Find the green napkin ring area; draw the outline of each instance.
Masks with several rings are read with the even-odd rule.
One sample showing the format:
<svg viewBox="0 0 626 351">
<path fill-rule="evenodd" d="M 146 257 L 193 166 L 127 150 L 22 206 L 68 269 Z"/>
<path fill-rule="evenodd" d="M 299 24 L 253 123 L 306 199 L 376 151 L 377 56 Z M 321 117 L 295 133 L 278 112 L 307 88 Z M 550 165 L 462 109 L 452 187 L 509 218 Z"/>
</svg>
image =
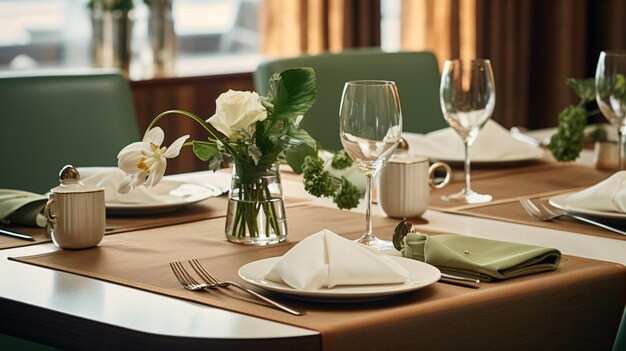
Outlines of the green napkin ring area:
<svg viewBox="0 0 626 351">
<path fill-rule="evenodd" d="M 444 272 L 463 275 L 478 278 L 484 281 L 489 281 L 505 279 L 552 270 L 559 266 L 561 255 L 560 250 L 536 246 L 453 234 L 430 235 L 410 231 L 399 238 L 394 237 L 395 241 L 401 240 L 401 246 L 400 251 L 404 257 L 415 259 L 434 265 Z"/>
</svg>

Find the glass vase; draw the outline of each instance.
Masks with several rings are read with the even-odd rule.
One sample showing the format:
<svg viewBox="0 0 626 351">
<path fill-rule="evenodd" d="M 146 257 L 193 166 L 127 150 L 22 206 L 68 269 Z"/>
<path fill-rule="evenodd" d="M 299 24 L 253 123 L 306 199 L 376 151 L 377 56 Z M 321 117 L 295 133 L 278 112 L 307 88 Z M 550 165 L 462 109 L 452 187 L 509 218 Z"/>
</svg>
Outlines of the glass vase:
<svg viewBox="0 0 626 351">
<path fill-rule="evenodd" d="M 240 163 L 232 163 L 232 178 L 226 219 L 225 232 L 227 239 L 232 242 L 247 245 L 262 246 L 280 243 L 286 239 L 287 231 L 286 218 L 278 163 L 263 167 L 254 166 Z"/>
</svg>

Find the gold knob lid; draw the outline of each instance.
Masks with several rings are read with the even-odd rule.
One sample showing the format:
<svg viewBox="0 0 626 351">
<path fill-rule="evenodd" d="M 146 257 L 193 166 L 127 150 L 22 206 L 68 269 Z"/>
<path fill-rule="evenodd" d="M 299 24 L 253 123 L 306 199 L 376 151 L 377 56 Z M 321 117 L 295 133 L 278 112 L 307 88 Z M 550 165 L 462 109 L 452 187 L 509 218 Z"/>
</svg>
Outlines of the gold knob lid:
<svg viewBox="0 0 626 351">
<path fill-rule="evenodd" d="M 70 165 L 65 165 L 62 169 L 59 174 L 59 180 L 61 184 L 71 184 L 76 183 L 80 181 L 80 175 L 78 171 L 74 166 Z"/>
</svg>

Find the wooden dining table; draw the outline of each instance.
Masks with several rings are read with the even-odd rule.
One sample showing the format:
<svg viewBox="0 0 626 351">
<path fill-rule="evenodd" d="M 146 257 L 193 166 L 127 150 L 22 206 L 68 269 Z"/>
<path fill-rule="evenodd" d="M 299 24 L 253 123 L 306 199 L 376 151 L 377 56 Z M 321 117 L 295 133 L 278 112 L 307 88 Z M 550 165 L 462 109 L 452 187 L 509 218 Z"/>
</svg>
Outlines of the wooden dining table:
<svg viewBox="0 0 626 351">
<path fill-rule="evenodd" d="M 269 294 L 284 303 L 308 310 L 309 315 L 300 319 L 235 296 L 186 292 L 178 286 L 167 265 L 167 260 L 202 256 L 222 277 L 240 281 L 236 269 L 242 264 L 261 258 L 282 254 L 304 237 L 326 226 L 349 238 L 358 237 L 360 224 L 364 226 L 363 205 L 351 212 L 335 210 L 329 200 L 312 198 L 304 191 L 299 176 L 284 173 L 282 179 L 287 199 L 287 213 L 290 232 L 287 243 L 268 248 L 250 248 L 228 243 L 223 236 L 224 215 L 197 217 L 151 226 L 149 217 L 141 217 L 142 224 L 133 226 L 132 217 L 119 219 L 129 230 L 106 236 L 97 249 L 63 251 L 50 242 L 0 249 L 0 332 L 65 349 L 152 349 L 281 350 L 390 349 L 438 349 L 457 348 L 482 350 L 493 349 L 611 349 L 626 302 L 626 239 L 611 235 L 595 235 L 562 227 L 502 218 L 484 208 L 449 209 L 434 206 L 420 218 L 412 219 L 419 230 L 433 234 L 443 232 L 557 248 L 563 253 L 563 263 L 557 270 L 495 283 L 484 283 L 479 290 L 439 283 L 415 292 L 376 301 L 337 304 L 305 301 Z M 168 177 L 173 179 L 214 184 L 228 182 L 228 173 L 197 172 Z M 387 240 L 398 219 L 389 218 L 376 206 L 374 225 Z M 559 169 L 535 169 L 533 175 L 564 172 Z M 502 172 L 494 169 L 477 172 L 477 181 L 491 172 Z M 216 207 L 223 198 L 208 199 L 205 205 Z M 506 214 L 515 203 L 502 201 Z M 151 252 L 153 260 L 134 259 Z M 506 174 L 515 175 L 516 169 L 509 169 Z M 169 215 L 161 214 L 155 222 Z"/>
</svg>

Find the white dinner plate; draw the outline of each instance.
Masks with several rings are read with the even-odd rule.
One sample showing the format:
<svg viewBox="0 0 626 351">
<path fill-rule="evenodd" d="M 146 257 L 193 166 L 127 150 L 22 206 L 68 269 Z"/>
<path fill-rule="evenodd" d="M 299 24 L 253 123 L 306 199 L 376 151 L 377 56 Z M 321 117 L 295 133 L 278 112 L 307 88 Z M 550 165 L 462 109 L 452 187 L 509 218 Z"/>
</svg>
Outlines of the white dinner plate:
<svg viewBox="0 0 626 351">
<path fill-rule="evenodd" d="M 573 214 L 577 214 L 601 218 L 612 219 L 626 220 L 626 214 L 617 212 L 607 211 L 599 211 L 573 207 L 567 204 L 567 198 L 575 192 L 570 192 L 555 196 L 549 199 L 549 204 L 559 209 Z"/>
<path fill-rule="evenodd" d="M 240 268 L 238 274 L 243 280 L 260 288 L 302 299 L 313 300 L 323 300 L 329 302 L 355 302 L 382 298 L 419 289 L 430 285 L 439 280 L 442 274 L 436 267 L 416 260 L 400 257 L 390 257 L 410 272 L 407 282 L 400 284 L 384 284 L 351 286 L 347 285 L 337 286 L 331 289 L 297 290 L 283 283 L 278 283 L 264 279 L 266 275 L 282 257 L 273 257 L 248 263 Z"/>
<path fill-rule="evenodd" d="M 155 214 L 173 211 L 192 204 L 200 202 L 209 198 L 220 194 L 221 192 L 218 188 L 210 185 L 169 180 L 164 179 L 155 186 L 149 189 L 152 194 L 162 198 L 165 202 L 153 203 L 136 203 L 106 202 L 107 213 L 112 214 Z"/>
</svg>

